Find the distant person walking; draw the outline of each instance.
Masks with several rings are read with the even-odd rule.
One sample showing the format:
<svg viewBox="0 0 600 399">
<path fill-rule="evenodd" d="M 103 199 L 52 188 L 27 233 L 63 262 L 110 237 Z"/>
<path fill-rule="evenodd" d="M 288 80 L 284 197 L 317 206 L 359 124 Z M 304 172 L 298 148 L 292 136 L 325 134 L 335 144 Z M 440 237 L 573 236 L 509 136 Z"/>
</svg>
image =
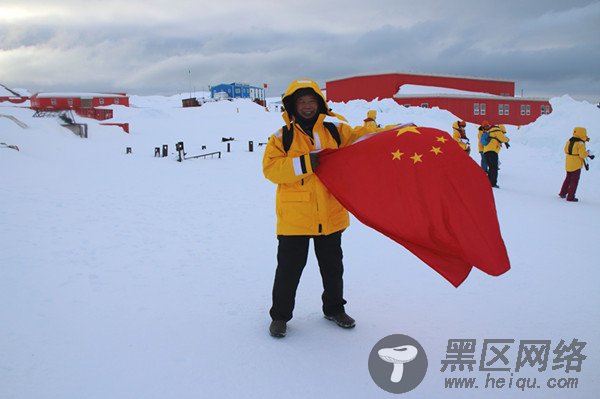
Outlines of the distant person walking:
<svg viewBox="0 0 600 399">
<path fill-rule="evenodd" d="M 335 124 L 324 121 L 326 115 L 341 118 L 330 110 L 323 95 L 316 82 L 306 79 L 292 81 L 283 97 L 285 126 L 270 137 L 263 158 L 263 172 L 266 178 L 278 185 L 276 195 L 277 233 L 278 242 L 277 265 L 272 293 L 272 306 L 269 312 L 272 320 L 269 331 L 272 337 L 285 337 L 287 330 L 287 322 L 292 319 L 297 288 L 308 257 L 309 244 L 312 239 L 323 283 L 322 308 L 325 318 L 344 328 L 353 328 L 356 321 L 345 312 L 343 292 L 342 232 L 349 226 L 349 213 L 329 192 L 314 172 L 319 166 L 318 149 L 345 147 L 364 135 L 376 131 L 375 112 L 370 110 L 364 126 L 353 128 L 345 123 Z"/>
<path fill-rule="evenodd" d="M 558 195 L 570 202 L 579 202 L 575 196 L 579 181 L 582 167 L 588 168 L 586 158 L 594 159 L 595 156 L 590 153 L 586 148 L 585 143 L 589 141 L 586 128 L 581 127 L 575 127 L 573 131 L 573 135 L 566 143 L 564 149 L 566 156 L 565 164 L 566 172 L 566 176 Z"/>
</svg>

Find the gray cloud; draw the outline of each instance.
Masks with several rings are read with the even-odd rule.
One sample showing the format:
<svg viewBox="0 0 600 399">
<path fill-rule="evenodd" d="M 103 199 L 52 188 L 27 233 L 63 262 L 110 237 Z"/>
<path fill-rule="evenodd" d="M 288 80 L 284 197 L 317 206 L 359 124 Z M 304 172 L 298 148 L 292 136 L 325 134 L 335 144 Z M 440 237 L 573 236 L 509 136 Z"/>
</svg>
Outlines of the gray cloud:
<svg viewBox="0 0 600 399">
<path fill-rule="evenodd" d="M 600 99 L 600 41 L 600 1 L 439 1 L 433 0 L 416 2 L 388 0 L 358 1 L 327 1 L 307 0 L 291 6 L 285 2 L 228 0 L 216 2 L 183 0 L 159 1 L 56 1 L 26 0 L 0 6 L 0 82 L 9 86 L 41 90 L 76 90 L 123 91 L 139 94 L 169 94 L 188 91 L 191 87 L 200 90 L 221 82 L 242 81 L 257 85 L 269 83 L 268 95 L 280 95 L 291 80 L 300 77 L 311 77 L 324 85 L 325 81 L 349 75 L 401 71 L 479 76 L 515 80 L 526 96 L 552 96 L 565 94 L 595 102 Z"/>
</svg>

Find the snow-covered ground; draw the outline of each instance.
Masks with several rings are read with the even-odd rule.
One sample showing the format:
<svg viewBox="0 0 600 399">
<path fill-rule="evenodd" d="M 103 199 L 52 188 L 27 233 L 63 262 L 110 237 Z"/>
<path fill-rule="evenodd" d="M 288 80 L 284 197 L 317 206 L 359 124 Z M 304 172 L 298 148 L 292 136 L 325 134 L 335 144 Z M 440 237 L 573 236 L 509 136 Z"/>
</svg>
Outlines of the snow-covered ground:
<svg viewBox="0 0 600 399">
<path fill-rule="evenodd" d="M 551 99 L 553 112 L 522 128 L 507 126 L 512 147 L 501 152 L 500 189 L 494 191 L 499 219 L 513 268 L 503 276 L 492 277 L 475 270 L 458 290 L 402 247 L 355 220 L 343 236 L 347 312 L 357 319 L 357 328 L 345 331 L 321 317 L 321 284 L 315 257 L 312 253 L 299 288 L 295 313 L 286 338 L 277 341 L 268 335 L 270 295 L 275 266 L 276 245 L 274 203 L 275 186 L 262 177 L 262 143 L 283 123 L 279 114 L 246 101 L 210 102 L 198 108 L 180 108 L 181 95 L 172 97 L 132 97 L 130 108 L 115 106 L 115 122 L 130 122 L 131 134 L 89 120 L 89 139 L 79 139 L 52 119 L 32 118 L 32 111 L 0 103 L 0 125 L 0 142 L 19 146 L 20 151 L 0 147 L 0 398 L 161 398 L 360 398 L 391 397 L 371 380 L 368 368 L 369 352 L 380 339 L 392 334 L 407 334 L 420 342 L 427 354 L 429 366 L 425 380 L 406 397 L 421 398 L 595 398 L 600 387 L 600 292 L 599 288 L 600 160 L 592 161 L 590 172 L 583 171 L 576 204 L 559 199 L 557 194 L 565 174 L 563 148 L 575 125 L 587 127 L 592 148 L 600 137 L 600 110 L 591 104 L 573 101 L 569 96 Z M 367 109 L 378 109 L 380 124 L 407 122 L 449 130 L 456 117 L 438 109 L 405 108 L 387 100 L 330 105 L 354 124 L 361 124 Z M 484 388 L 487 373 L 478 369 L 484 339 L 515 339 L 509 354 L 511 372 L 492 372 L 492 378 L 536 378 L 540 388 Z M 449 339 L 477 339 L 475 371 L 441 371 Z M 515 372 L 518 345 L 521 340 L 551 340 L 548 369 L 541 372 L 530 366 Z M 553 350 L 563 338 L 568 346 L 574 339 L 586 342 L 580 373 L 552 370 Z M 183 140 L 188 156 L 222 150 L 222 157 L 175 162 L 174 146 Z M 445 388 L 446 377 L 477 377 L 479 388 Z M 578 377 L 577 388 L 548 388 L 548 378 Z M 169 158 L 154 158 L 154 148 L 169 144 Z M 476 126 L 469 124 L 466 133 L 476 143 Z M 235 137 L 228 154 L 221 137 Z M 248 140 L 253 140 L 255 152 L 248 152 Z M 13 118 L 29 126 L 23 129 Z"/>
</svg>

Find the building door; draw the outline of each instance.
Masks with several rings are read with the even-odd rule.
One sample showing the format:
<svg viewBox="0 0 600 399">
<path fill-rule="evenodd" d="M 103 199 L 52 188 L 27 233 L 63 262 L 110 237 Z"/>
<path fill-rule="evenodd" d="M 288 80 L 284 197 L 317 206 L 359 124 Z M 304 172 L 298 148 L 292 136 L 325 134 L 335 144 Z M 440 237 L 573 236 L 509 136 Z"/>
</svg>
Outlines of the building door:
<svg viewBox="0 0 600 399">
<path fill-rule="evenodd" d="M 92 98 L 81 98 L 81 108 L 92 108 Z"/>
</svg>

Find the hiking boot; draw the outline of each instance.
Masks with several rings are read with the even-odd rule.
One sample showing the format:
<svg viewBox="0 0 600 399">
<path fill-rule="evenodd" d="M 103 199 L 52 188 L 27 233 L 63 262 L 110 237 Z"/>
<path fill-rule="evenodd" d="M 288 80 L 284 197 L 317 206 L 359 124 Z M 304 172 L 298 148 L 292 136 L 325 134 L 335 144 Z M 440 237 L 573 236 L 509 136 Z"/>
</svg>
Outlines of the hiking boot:
<svg viewBox="0 0 600 399">
<path fill-rule="evenodd" d="M 577 202 L 579 201 L 578 198 L 577 198 L 573 197 L 575 198 L 567 198 L 567 201 L 572 202 Z"/>
<path fill-rule="evenodd" d="M 339 314 L 332 316 L 325 315 L 324 317 L 328 320 L 334 321 L 337 325 L 343 328 L 347 328 L 347 329 L 355 327 L 355 320 L 344 312 L 339 313 Z"/>
<path fill-rule="evenodd" d="M 566 197 L 566 194 L 560 194 L 559 192 L 558 196 L 563 199 L 567 198 Z"/>
<path fill-rule="evenodd" d="M 281 338 L 286 336 L 287 329 L 287 325 L 286 321 L 280 320 L 273 320 L 270 325 L 269 330 L 270 334 L 272 337 Z"/>
</svg>

